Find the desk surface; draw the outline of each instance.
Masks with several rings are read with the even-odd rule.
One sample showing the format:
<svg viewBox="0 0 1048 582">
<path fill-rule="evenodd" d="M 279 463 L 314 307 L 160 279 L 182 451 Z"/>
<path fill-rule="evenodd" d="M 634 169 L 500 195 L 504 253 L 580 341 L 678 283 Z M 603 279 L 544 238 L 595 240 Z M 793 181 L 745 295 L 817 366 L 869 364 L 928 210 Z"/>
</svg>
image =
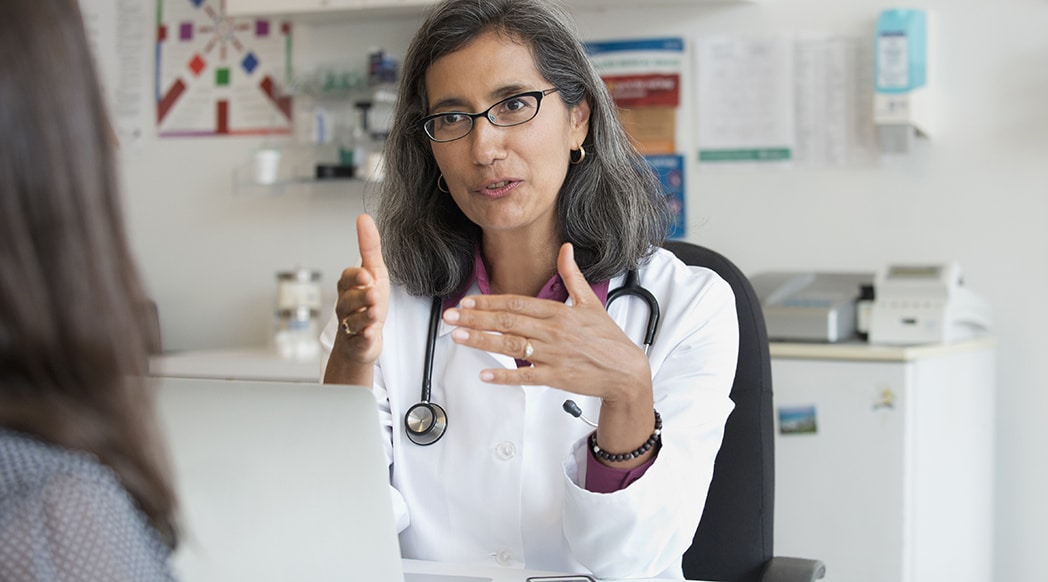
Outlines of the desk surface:
<svg viewBox="0 0 1048 582">
<path fill-rule="evenodd" d="M 542 576 L 557 575 L 562 573 L 532 570 L 524 570 L 512 568 L 505 568 L 493 565 L 470 565 L 452 564 L 419 560 L 405 559 L 403 563 L 404 574 L 434 574 L 453 575 L 467 577 L 490 578 L 491 582 L 525 582 L 528 576 Z M 669 579 L 661 578 L 648 578 L 644 579 L 630 579 L 630 582 L 676 582 Z M 600 582 L 615 582 L 605 579 Z"/>
<path fill-rule="evenodd" d="M 156 376 L 220 378 L 259 380 L 273 380 L 316 383 L 320 378 L 319 357 L 300 359 L 282 358 L 275 349 L 258 347 L 240 349 L 175 352 L 152 357 L 150 361 L 150 373 Z"/>
<path fill-rule="evenodd" d="M 150 373 L 159 376 L 225 378 L 236 379 L 275 380 L 316 383 L 320 378 L 319 357 L 300 359 L 283 358 L 272 348 L 257 347 L 237 349 L 192 351 L 168 353 L 150 358 Z M 990 349 L 996 346 L 996 338 L 989 336 L 979 339 L 949 344 L 934 344 L 914 346 L 874 346 L 864 342 L 816 343 L 770 342 L 770 351 L 773 358 L 835 360 L 881 361 L 907 362 L 965 351 Z"/>
</svg>

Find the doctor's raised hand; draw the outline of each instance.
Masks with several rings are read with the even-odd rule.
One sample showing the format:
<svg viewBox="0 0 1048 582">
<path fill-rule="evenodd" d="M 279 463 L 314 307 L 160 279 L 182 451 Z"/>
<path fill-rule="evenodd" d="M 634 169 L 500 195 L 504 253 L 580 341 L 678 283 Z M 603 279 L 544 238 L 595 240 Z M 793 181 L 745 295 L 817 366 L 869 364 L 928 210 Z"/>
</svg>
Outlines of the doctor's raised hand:
<svg viewBox="0 0 1048 582">
<path fill-rule="evenodd" d="M 374 223 L 368 215 L 357 220 L 361 265 L 342 272 L 336 306 L 321 336 L 325 382 L 371 385 L 386 437 L 385 450 L 403 557 L 591 574 L 600 578 L 683 578 L 681 562 L 702 516 L 701 496 L 709 484 L 731 402 L 728 397 L 737 361 L 738 325 L 730 286 L 710 270 L 688 267 L 660 245 L 667 233 L 670 211 L 658 180 L 621 125 L 615 103 L 589 58 L 566 9 L 556 0 L 443 0 L 435 3 L 404 54 L 395 105 L 384 149 L 385 167 Z M 575 400 L 584 418 L 564 413 L 567 399 Z"/>
<path fill-rule="evenodd" d="M 358 217 L 356 224 L 361 261 L 361 267 L 351 267 L 344 270 L 338 282 L 338 296 L 335 309 L 339 325 L 339 331 L 324 376 L 324 382 L 370 386 L 373 381 L 373 367 L 382 350 L 382 329 L 388 310 L 390 287 L 388 272 L 382 257 L 380 236 L 372 218 L 365 213 Z"/>
<path fill-rule="evenodd" d="M 651 372 L 645 352 L 630 339 L 609 315 L 575 262 L 572 244 L 564 243 L 558 255 L 558 271 L 571 300 L 571 305 L 562 302 L 516 295 L 479 295 L 465 297 L 458 307 L 444 312 L 444 321 L 458 327 L 450 334 L 456 343 L 525 360 L 532 365 L 515 368 L 490 368 L 480 371 L 480 380 L 495 384 L 552 386 L 568 392 L 600 398 L 601 404 L 596 440 L 606 450 L 630 451 L 649 437 L 654 422 Z M 642 465 L 655 451 L 651 449 L 633 458 L 615 463 L 619 468 L 628 469 Z"/>
</svg>

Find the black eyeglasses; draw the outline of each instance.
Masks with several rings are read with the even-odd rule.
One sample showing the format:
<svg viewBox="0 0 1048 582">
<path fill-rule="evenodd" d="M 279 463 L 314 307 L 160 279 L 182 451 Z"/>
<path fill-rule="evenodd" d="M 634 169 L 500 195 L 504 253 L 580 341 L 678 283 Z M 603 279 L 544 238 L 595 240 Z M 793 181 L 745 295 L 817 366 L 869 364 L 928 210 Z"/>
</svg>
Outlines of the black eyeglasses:
<svg viewBox="0 0 1048 582">
<path fill-rule="evenodd" d="M 445 112 L 423 117 L 422 125 L 425 132 L 432 141 L 440 143 L 461 139 L 471 132 L 477 118 L 486 117 L 494 126 L 507 127 L 523 124 L 536 118 L 543 97 L 558 90 L 556 87 L 545 90 L 539 90 L 521 93 L 506 98 L 496 103 L 481 113 Z"/>
</svg>

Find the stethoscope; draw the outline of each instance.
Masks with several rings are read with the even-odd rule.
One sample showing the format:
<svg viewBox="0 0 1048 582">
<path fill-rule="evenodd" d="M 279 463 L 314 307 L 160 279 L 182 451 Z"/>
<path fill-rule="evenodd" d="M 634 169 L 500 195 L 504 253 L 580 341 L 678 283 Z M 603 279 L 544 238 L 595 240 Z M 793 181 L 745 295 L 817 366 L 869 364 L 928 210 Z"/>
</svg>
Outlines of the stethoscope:
<svg viewBox="0 0 1048 582">
<path fill-rule="evenodd" d="M 410 407 L 405 415 L 405 434 L 413 443 L 424 446 L 435 443 L 445 434 L 447 426 L 447 416 L 445 410 L 439 405 L 431 401 L 432 375 L 436 342 L 443 304 L 443 299 L 435 296 L 432 301 L 426 346 L 420 402 Z M 610 306 L 614 300 L 627 295 L 638 297 L 646 303 L 649 313 L 643 345 L 644 354 L 647 355 L 656 335 L 660 318 L 660 309 L 657 299 L 647 290 L 639 284 L 639 277 L 636 270 L 629 270 L 623 285 L 609 292 L 606 303 L 606 308 Z M 583 416 L 581 410 L 573 400 L 567 400 L 564 404 L 565 411 L 595 427 L 595 423 Z"/>
</svg>

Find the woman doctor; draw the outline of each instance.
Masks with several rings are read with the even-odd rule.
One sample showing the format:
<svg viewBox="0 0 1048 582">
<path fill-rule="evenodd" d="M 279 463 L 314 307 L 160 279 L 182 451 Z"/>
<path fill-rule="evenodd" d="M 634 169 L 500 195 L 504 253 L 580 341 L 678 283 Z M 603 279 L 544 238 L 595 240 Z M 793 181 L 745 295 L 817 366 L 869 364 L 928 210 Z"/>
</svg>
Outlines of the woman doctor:
<svg viewBox="0 0 1048 582">
<path fill-rule="evenodd" d="M 324 382 L 372 385 L 388 432 L 387 453 L 404 557 L 591 573 L 601 577 L 681 577 L 681 557 L 696 530 L 728 413 L 739 338 L 731 288 L 709 270 L 689 268 L 657 246 L 666 232 L 666 206 L 658 185 L 619 124 L 614 106 L 564 11 L 548 0 L 446 0 L 434 8 L 408 48 L 386 155 L 387 169 L 376 225 L 367 214 L 356 220 L 362 266 L 343 271 L 334 316 L 321 336 L 327 352 Z M 646 301 L 628 295 L 605 307 L 609 292 L 621 287 L 631 269 L 661 309 L 661 321 L 648 355 L 641 346 L 650 314 Z M 408 415 L 422 400 L 439 407 L 436 432 L 417 438 L 419 417 Z M 599 426 L 595 429 L 561 409 L 568 398 Z M 430 365 L 432 378 L 427 399 L 421 386 Z"/>
</svg>

